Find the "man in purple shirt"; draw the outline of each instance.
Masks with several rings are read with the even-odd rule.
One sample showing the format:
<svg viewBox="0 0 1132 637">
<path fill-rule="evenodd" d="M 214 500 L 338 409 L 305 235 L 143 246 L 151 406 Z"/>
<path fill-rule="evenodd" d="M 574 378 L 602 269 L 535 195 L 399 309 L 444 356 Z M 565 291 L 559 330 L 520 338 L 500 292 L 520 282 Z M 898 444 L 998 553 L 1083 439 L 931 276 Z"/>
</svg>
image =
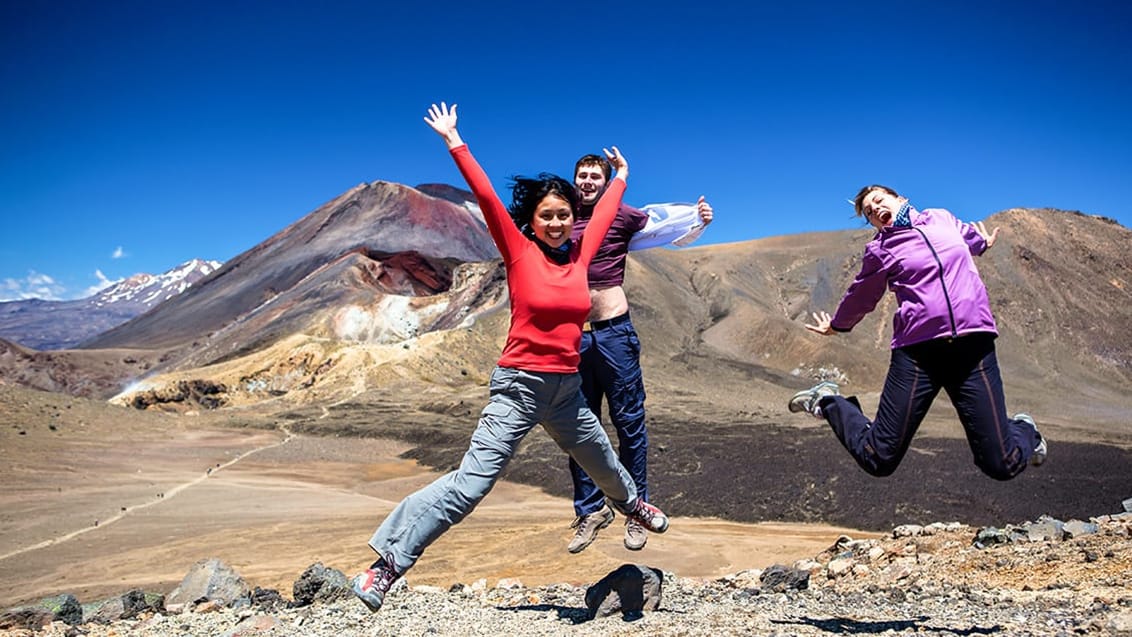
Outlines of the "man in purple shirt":
<svg viewBox="0 0 1132 637">
<path fill-rule="evenodd" d="M 648 502 L 647 461 L 648 439 L 645 423 L 645 392 L 640 364 L 640 343 L 629 316 L 629 305 L 623 286 L 627 254 L 630 250 L 663 244 L 684 245 L 693 241 L 713 219 L 713 209 L 701 196 L 696 204 L 667 204 L 645 207 L 644 211 L 623 205 L 592 262 L 588 271 L 592 309 L 582 335 L 579 370 L 582 380 L 582 391 L 591 410 L 600 418 L 603 396 L 608 402 L 610 419 L 617 433 L 619 458 L 635 482 L 639 496 Z M 574 485 L 575 533 L 567 548 L 572 554 L 582 551 L 595 539 L 598 531 L 613 522 L 614 513 L 605 503 L 604 494 L 572 459 L 570 465 Z M 580 196 L 581 206 L 573 227 L 573 238 L 577 238 L 588 224 L 594 205 L 604 191 L 611 174 L 611 168 L 606 158 L 596 155 L 585 155 L 575 165 L 575 185 Z M 639 551 L 647 541 L 647 531 L 633 520 L 626 520 L 624 547 Z"/>
</svg>

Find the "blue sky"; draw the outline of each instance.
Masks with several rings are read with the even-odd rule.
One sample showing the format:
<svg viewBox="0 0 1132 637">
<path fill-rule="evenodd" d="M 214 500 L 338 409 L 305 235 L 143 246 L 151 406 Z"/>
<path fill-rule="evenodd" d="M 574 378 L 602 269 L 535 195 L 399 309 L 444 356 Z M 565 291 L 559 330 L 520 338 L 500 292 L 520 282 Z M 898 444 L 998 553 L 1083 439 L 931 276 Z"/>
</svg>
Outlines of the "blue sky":
<svg viewBox="0 0 1132 637">
<path fill-rule="evenodd" d="M 462 134 L 501 191 L 509 174 L 549 171 L 568 175 L 577 156 L 616 143 L 631 163 L 630 203 L 691 200 L 704 193 L 716 209 L 717 221 L 701 241 L 711 243 L 859 226 L 845 200 L 867 182 L 891 184 L 920 206 L 946 207 L 969 220 L 1015 206 L 1074 209 L 1132 222 L 1132 3 L 1114 2 L 698 2 L 597 3 L 463 2 L 412 3 L 167 0 L 2 0 L 0 12 L 0 299 L 82 297 L 98 286 L 138 272 L 159 273 L 191 258 L 226 260 L 251 247 L 352 186 L 370 181 L 463 183 L 439 140 L 421 120 L 431 101 L 459 102 Z"/>
</svg>

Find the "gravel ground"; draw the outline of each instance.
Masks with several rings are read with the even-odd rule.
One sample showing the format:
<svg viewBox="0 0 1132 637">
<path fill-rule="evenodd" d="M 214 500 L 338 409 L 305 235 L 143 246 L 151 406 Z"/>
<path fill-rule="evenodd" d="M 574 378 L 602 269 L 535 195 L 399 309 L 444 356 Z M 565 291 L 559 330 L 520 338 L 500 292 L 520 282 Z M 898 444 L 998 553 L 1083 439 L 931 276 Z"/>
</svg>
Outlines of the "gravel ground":
<svg viewBox="0 0 1132 637">
<path fill-rule="evenodd" d="M 582 587 L 563 585 L 529 588 L 510 581 L 489 589 L 484 582 L 454 585 L 450 590 L 406 584 L 394 589 L 380 613 L 372 614 L 352 598 L 297 608 L 220 608 L 207 603 L 178 614 L 150 613 L 109 625 L 53 623 L 41 632 L 14 629 L 7 634 L 178 637 L 189 635 L 306 635 L 325 637 L 344 635 L 653 635 L 801 635 L 859 634 L 882 635 L 1132 635 L 1132 513 L 1093 519 L 1097 532 L 1041 538 L 1037 526 L 1018 525 L 1013 541 L 981 548 L 973 543 L 979 529 L 957 523 L 897 528 L 887 538 L 860 540 L 844 537 L 823 553 L 792 565 L 810 574 L 807 588 L 777 590 L 760 581 L 761 571 L 746 571 L 706 582 L 666 573 L 660 609 L 633 617 L 589 618 Z"/>
</svg>

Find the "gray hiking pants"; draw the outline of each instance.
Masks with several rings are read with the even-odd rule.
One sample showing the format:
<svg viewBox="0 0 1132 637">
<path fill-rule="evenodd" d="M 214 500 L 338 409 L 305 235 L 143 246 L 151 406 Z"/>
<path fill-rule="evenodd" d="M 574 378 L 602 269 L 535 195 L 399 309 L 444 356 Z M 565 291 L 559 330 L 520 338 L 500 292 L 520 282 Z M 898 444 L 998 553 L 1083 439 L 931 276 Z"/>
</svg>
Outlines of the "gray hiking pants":
<svg viewBox="0 0 1132 637">
<path fill-rule="evenodd" d="M 527 433 L 537 424 L 541 424 L 554 441 L 580 465 L 617 509 L 624 513 L 635 503 L 637 495 L 633 480 L 622 465 L 597 417 L 589 410 L 581 393 L 579 374 L 543 373 L 496 367 L 490 378 L 490 401 L 483 410 L 469 447 L 458 469 L 443 476 L 403 500 L 382 523 L 369 542 L 370 547 L 388 561 L 392 561 L 398 573 L 403 573 L 412 567 L 426 548 L 453 525 L 459 523 L 489 492 Z"/>
</svg>

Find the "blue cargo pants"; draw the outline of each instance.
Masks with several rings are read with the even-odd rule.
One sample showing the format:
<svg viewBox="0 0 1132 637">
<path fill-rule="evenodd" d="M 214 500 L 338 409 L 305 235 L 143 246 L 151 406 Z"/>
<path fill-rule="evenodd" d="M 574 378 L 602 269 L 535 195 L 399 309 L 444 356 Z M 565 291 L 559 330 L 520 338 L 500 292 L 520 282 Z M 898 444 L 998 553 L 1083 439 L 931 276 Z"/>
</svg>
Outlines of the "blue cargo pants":
<svg viewBox="0 0 1132 637">
<path fill-rule="evenodd" d="M 583 332 L 581 343 L 579 371 L 582 381 L 582 392 L 591 411 L 600 417 L 603 399 L 607 399 L 611 421 L 618 437 L 618 456 L 621 463 L 628 471 L 642 499 L 648 503 L 647 468 L 648 438 L 645 420 L 645 391 L 640 363 L 640 342 L 628 313 L 607 320 L 591 322 L 589 330 Z M 588 515 L 603 508 L 604 496 L 599 486 L 575 460 L 571 459 L 570 468 L 574 489 L 574 505 L 576 516 Z"/>
</svg>

